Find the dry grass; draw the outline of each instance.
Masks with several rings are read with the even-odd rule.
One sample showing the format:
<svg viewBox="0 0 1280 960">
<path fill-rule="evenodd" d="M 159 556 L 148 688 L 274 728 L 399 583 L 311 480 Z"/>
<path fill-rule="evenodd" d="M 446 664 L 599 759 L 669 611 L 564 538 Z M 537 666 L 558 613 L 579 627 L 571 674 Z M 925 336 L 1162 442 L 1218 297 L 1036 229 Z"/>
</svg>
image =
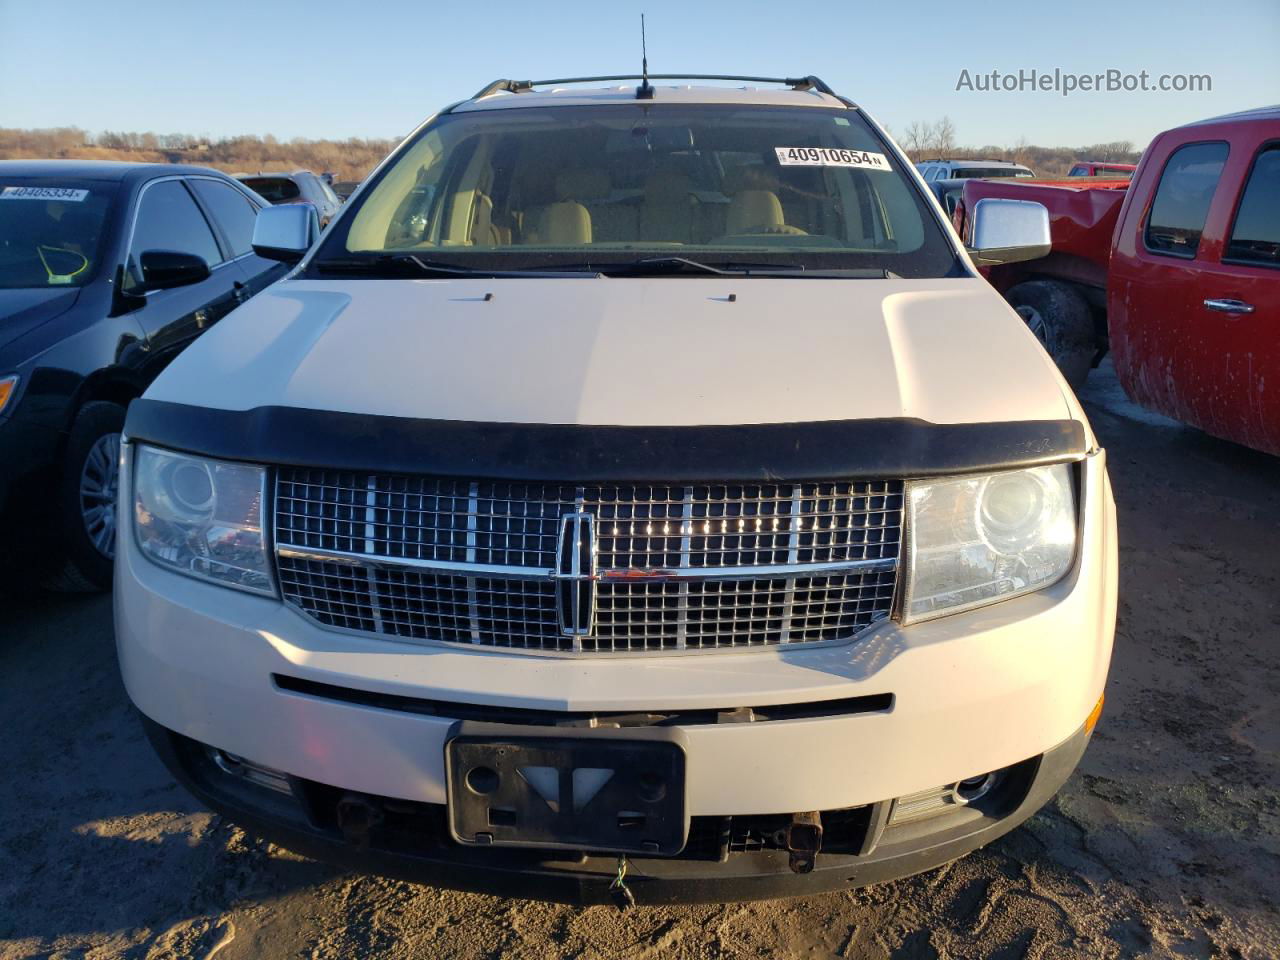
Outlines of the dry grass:
<svg viewBox="0 0 1280 960">
<path fill-rule="evenodd" d="M 333 172 L 336 180 L 360 180 L 396 146 L 394 140 L 309 140 L 300 138 L 282 142 L 272 137 L 241 136 L 207 141 L 185 135 L 159 135 L 152 133 L 106 133 L 91 135 L 78 128 L 62 128 L 27 130 L 0 128 L 0 159 L 80 159 L 143 162 L 176 162 L 213 167 L 231 173 L 302 169 Z"/>
</svg>

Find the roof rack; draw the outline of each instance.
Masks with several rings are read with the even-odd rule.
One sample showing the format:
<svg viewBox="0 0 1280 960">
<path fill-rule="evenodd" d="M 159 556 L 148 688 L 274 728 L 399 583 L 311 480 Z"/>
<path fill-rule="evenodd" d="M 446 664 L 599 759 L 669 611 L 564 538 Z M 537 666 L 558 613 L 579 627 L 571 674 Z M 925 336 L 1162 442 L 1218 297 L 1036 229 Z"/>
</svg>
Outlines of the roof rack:
<svg viewBox="0 0 1280 960">
<path fill-rule="evenodd" d="M 934 158 L 925 158 L 913 162 L 918 163 L 958 163 L 963 162 L 986 163 L 1004 163 L 1021 166 L 1015 161 L 1007 160 L 1000 158 L 971 158 L 973 157 L 951 158 L 936 157 Z"/>
<path fill-rule="evenodd" d="M 809 75 L 802 77 L 786 78 L 740 75 L 692 74 L 669 73 L 665 74 L 631 75 L 616 75 L 561 78 L 535 81 L 502 79 L 496 80 L 481 89 L 471 99 L 476 100 L 500 92 L 517 94 L 532 91 L 535 87 L 556 86 L 593 82 L 606 82 L 634 80 L 707 80 L 752 82 L 784 85 L 798 91 L 813 90 L 839 99 L 848 106 L 854 107 L 852 102 L 836 93 L 832 88 L 817 76 Z"/>
</svg>

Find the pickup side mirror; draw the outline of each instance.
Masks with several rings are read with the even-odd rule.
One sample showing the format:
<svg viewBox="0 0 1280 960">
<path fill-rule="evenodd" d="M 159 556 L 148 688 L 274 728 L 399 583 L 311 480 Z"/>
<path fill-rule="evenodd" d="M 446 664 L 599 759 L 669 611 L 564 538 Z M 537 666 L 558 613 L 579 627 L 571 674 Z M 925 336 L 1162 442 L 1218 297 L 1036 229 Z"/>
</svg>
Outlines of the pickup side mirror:
<svg viewBox="0 0 1280 960">
<path fill-rule="evenodd" d="M 978 200 L 969 216 L 970 236 L 967 247 L 972 258 L 979 266 L 986 266 L 1037 259 L 1047 255 L 1051 248 L 1051 241 L 1048 210 L 1043 204 L 1031 201 L 989 197 Z"/>
<path fill-rule="evenodd" d="M 258 212 L 253 232 L 252 245 L 254 252 L 261 257 L 290 264 L 299 263 L 320 233 L 318 214 L 314 204 L 304 202 L 263 208 Z"/>
<path fill-rule="evenodd" d="M 183 252 L 163 250 L 146 250 L 139 255 L 139 263 L 142 275 L 141 287 L 130 291 L 135 293 L 179 287 L 198 283 L 210 277 L 209 264 L 201 256 Z"/>
</svg>

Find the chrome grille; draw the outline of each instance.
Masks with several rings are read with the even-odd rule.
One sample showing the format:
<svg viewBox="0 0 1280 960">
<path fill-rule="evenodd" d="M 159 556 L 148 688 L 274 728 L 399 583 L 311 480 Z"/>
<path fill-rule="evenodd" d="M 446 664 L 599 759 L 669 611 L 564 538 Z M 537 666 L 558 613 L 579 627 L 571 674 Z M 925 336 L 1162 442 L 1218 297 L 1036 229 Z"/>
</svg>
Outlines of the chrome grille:
<svg viewBox="0 0 1280 960">
<path fill-rule="evenodd" d="M 830 641 L 846 638 L 889 614 L 892 606 L 902 526 L 902 482 L 846 482 L 669 485 L 623 484 L 585 486 L 385 475 L 298 468 L 278 469 L 275 514 L 279 575 L 285 599 L 325 625 L 416 640 L 455 642 L 536 650 L 603 652 L 724 648 Z M 595 563 L 574 565 L 574 583 L 591 580 L 593 611 L 567 630 L 565 590 L 562 520 L 571 514 L 590 517 Z"/>
<path fill-rule="evenodd" d="M 595 636 L 584 639 L 584 649 L 606 651 L 680 648 L 700 649 L 838 640 L 887 615 L 893 602 L 894 574 L 889 571 L 822 577 L 797 577 L 764 579 L 709 580 L 674 583 L 603 584 L 599 589 Z"/>
<path fill-rule="evenodd" d="M 558 629 L 555 587 L 550 581 L 500 580 L 420 573 L 416 571 L 371 568 L 283 556 L 279 557 L 280 582 L 286 597 L 325 625 L 419 640 L 438 640 L 537 649 L 560 649 L 562 638 Z"/>
</svg>

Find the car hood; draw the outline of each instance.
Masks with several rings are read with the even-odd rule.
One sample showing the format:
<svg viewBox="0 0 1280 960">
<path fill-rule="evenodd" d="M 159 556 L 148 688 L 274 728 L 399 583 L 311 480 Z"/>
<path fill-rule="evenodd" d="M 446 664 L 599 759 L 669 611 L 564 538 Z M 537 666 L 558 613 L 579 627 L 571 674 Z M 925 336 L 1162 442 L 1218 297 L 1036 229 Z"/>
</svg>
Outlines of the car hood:
<svg viewBox="0 0 1280 960">
<path fill-rule="evenodd" d="M 222 321 L 176 359 L 146 394 L 152 399 L 236 410 L 276 405 L 374 415 L 491 422 L 650 426 L 777 423 L 909 416 L 943 424 L 1070 418 L 1058 372 L 1029 331 L 987 282 L 977 278 L 938 280 L 855 280 L 680 277 L 633 279 L 289 280 L 276 284 Z"/>
<path fill-rule="evenodd" d="M 8 345 L 42 324 L 57 317 L 74 305 L 80 294 L 80 288 L 20 288 L 16 289 L 0 289 L 0 348 Z"/>
</svg>

